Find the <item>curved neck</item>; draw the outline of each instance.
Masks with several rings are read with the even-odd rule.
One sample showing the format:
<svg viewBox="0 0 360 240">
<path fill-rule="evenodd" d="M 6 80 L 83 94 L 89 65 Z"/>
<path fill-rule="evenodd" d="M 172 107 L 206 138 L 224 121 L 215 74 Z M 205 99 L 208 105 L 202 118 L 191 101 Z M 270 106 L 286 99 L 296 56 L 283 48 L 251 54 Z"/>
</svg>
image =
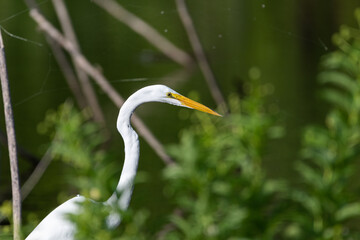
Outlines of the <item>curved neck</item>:
<svg viewBox="0 0 360 240">
<path fill-rule="evenodd" d="M 125 102 L 120 110 L 119 115 L 117 121 L 117 127 L 122 137 L 124 142 L 124 146 L 125 158 L 121 174 L 116 190 L 113 194 L 107 201 L 108 204 L 112 205 L 116 203 L 122 210 L 127 210 L 131 198 L 133 187 L 134 178 L 135 178 L 137 170 L 139 158 L 139 143 L 138 136 L 131 126 L 130 122 L 131 116 L 133 112 L 137 106 L 129 106 L 130 98 Z M 120 197 L 116 196 L 120 193 Z"/>
</svg>

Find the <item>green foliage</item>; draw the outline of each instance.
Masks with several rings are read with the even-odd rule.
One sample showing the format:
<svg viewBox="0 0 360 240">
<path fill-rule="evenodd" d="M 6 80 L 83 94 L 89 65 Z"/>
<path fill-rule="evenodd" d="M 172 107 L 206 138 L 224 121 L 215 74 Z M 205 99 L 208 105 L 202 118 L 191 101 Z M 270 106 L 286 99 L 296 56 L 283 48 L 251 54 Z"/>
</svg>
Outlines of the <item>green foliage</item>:
<svg viewBox="0 0 360 240">
<path fill-rule="evenodd" d="M 176 231 L 169 233 L 168 239 L 273 239 L 279 231 L 279 220 L 284 212 L 284 205 L 281 199 L 286 195 L 285 186 L 282 182 L 266 179 L 261 163 L 266 153 L 265 147 L 268 140 L 282 135 L 283 129 L 276 125 L 275 118 L 266 112 L 265 101 L 270 86 L 260 84 L 256 79 L 251 81 L 247 87 L 247 97 L 241 100 L 235 95 L 230 98 L 230 114 L 222 118 L 216 118 L 199 113 L 192 128 L 183 132 L 180 143 L 169 148 L 169 152 L 176 158 L 178 164 L 167 167 L 164 172 L 165 177 L 168 183 L 167 190 L 170 199 L 175 201 L 176 207 L 181 210 L 181 214 L 175 214 L 170 218 L 176 227 Z M 252 71 L 259 71 L 255 68 L 250 70 L 250 76 Z"/>
<path fill-rule="evenodd" d="M 95 203 L 89 199 L 82 204 L 82 213 L 70 215 L 70 219 L 76 224 L 77 228 L 76 239 L 81 240 L 95 239 L 110 240 L 143 240 L 148 239 L 145 228 L 144 228 L 148 215 L 146 211 L 140 210 L 134 213 L 131 209 L 124 212 L 114 206 L 114 207 L 107 207 L 102 204 Z M 121 213 L 122 219 L 120 228 L 110 229 L 106 224 L 106 220 L 110 213 L 116 211 Z"/>
<path fill-rule="evenodd" d="M 5 220 L 5 219 L 10 220 L 12 220 L 12 208 L 11 201 L 4 201 L 0 206 L 0 220 L 1 222 Z M 12 225 L 1 225 L 0 228 L 0 238 L 5 240 L 12 239 Z"/>
<path fill-rule="evenodd" d="M 304 133 L 301 155 L 303 159 L 295 164 L 303 182 L 301 188 L 288 188 L 283 184 L 266 178 L 260 162 L 264 157 L 264 145 L 271 137 L 273 132 L 278 133 L 280 129 L 274 125 L 273 118 L 264 111 L 264 98 L 261 94 L 261 85 L 251 85 L 246 98 L 240 101 L 235 97 L 230 100 L 232 113 L 220 121 L 198 114 L 198 127 L 183 132 L 180 145 L 171 146 L 170 151 L 179 161 L 179 165 L 171 166 L 164 171 L 169 184 L 168 189 L 169 196 L 175 203 L 181 213 L 170 217 L 177 229 L 168 234 L 169 239 L 343 239 L 356 239 L 360 236 L 357 224 L 360 219 L 359 185 L 355 181 L 359 156 L 360 142 L 360 31 L 343 25 L 339 34 L 334 35 L 334 41 L 339 50 L 325 56 L 322 62 L 323 71 L 319 75 L 320 82 L 328 86 L 323 92 L 323 96 L 334 105 L 326 118 L 326 127 L 308 127 Z M 258 76 L 256 69 L 251 69 L 250 76 Z M 360 23 L 360 9 L 357 18 Z"/>
<path fill-rule="evenodd" d="M 111 194 L 108 190 L 108 177 L 114 173 L 114 167 L 107 163 L 105 153 L 101 146 L 106 140 L 103 133 L 97 124 L 91 121 L 89 114 L 85 111 L 80 113 L 69 103 L 64 103 L 57 112 L 52 111 L 48 113 L 43 123 L 38 126 L 39 132 L 48 133 L 53 139 L 51 146 L 51 152 L 55 159 L 59 159 L 76 170 L 74 176 L 68 176 L 68 179 L 71 184 L 81 190 L 81 194 L 95 200 L 99 200 L 101 196 L 106 196 Z"/>
<path fill-rule="evenodd" d="M 58 111 L 48 113 L 45 120 L 39 127 L 39 131 L 43 132 L 47 132 L 54 138 L 50 146 L 54 157 L 73 167 L 76 171 L 68 177 L 69 182 L 80 190 L 81 195 L 88 197 L 90 199 L 81 204 L 81 210 L 80 214 L 69 215 L 69 219 L 75 223 L 77 227 L 76 239 L 98 239 L 109 240 L 116 239 L 120 240 L 135 239 L 146 239 L 145 235 L 141 234 L 144 222 L 147 218 L 147 212 L 140 210 L 133 214 L 130 210 L 126 212 L 122 212 L 117 206 L 107 207 L 95 201 L 105 201 L 104 197 L 110 197 L 112 193 L 110 181 L 109 177 L 113 175 L 116 170 L 113 163 L 108 159 L 113 156 L 104 150 L 105 140 L 105 134 L 96 123 L 92 122 L 89 115 L 86 111 L 79 112 L 69 103 L 65 103 L 60 107 Z M 122 218 L 122 224 L 120 228 L 113 229 L 109 229 L 106 224 L 106 218 L 112 212 L 121 212 Z"/>
<path fill-rule="evenodd" d="M 322 71 L 319 75 L 319 81 L 326 86 L 323 95 L 331 104 L 331 109 L 326 117 L 324 126 L 310 126 L 304 131 L 301 158 L 295 163 L 302 185 L 294 185 L 288 179 L 281 181 L 268 178 L 262 164 L 270 149 L 266 147 L 269 142 L 284 135 L 284 130 L 279 122 L 273 107 L 267 105 L 267 97 L 272 91 L 272 86 L 260 83 L 261 72 L 257 67 L 249 70 L 249 80 L 244 86 L 244 97 L 233 95 L 229 98 L 230 113 L 222 118 L 217 118 L 200 113 L 194 114 L 192 127 L 182 131 L 179 143 L 168 147 L 168 151 L 176 160 L 176 164 L 167 166 L 163 173 L 166 183 L 165 192 L 175 211 L 165 216 L 170 221 L 161 229 L 149 229 L 148 220 L 149 213 L 144 210 L 129 210 L 122 212 L 115 208 L 106 208 L 102 205 L 87 200 L 82 206 L 82 213 L 68 217 L 77 225 L 77 239 L 170 239 L 224 239 L 237 240 L 296 239 L 339 240 L 360 238 L 360 190 L 357 182 L 360 147 L 360 30 L 342 26 L 340 32 L 334 36 L 334 42 L 338 49 L 324 57 L 322 61 Z M 56 112 L 50 113 L 39 129 L 51 133 L 53 140 L 51 147 L 54 156 L 75 169 L 69 178 L 82 194 L 95 200 L 102 201 L 101 197 L 110 196 L 112 189 L 109 179 L 115 169 L 112 164 L 112 157 L 103 147 L 106 140 L 101 129 L 89 119 L 87 112 L 79 112 L 69 104 L 65 104 Z M 122 214 L 122 222 L 119 228 L 108 230 L 105 221 L 111 210 Z M 0 214 L 9 217 L 6 204 L 0 208 Z M 356 10 L 356 15 L 360 26 L 360 10 Z M 1 228 L 4 235 L 9 229 Z"/>
<path fill-rule="evenodd" d="M 334 35 L 334 42 L 338 50 L 325 56 L 322 62 L 323 71 L 319 76 L 320 82 L 329 86 L 323 93 L 324 97 L 333 104 L 333 108 L 326 117 L 326 126 L 316 127 L 307 127 L 303 138 L 302 161 L 297 162 L 297 168 L 305 184 L 305 189 L 293 192 L 293 198 L 299 205 L 300 209 L 295 214 L 295 221 L 299 231 L 298 239 L 358 239 L 360 228 L 353 223 L 360 221 L 360 204 L 359 185 L 356 180 L 358 169 L 358 162 L 360 150 L 360 42 L 360 31 L 346 26 L 342 26 L 339 33 Z M 358 20 L 360 23 L 360 15 L 358 10 Z"/>
</svg>

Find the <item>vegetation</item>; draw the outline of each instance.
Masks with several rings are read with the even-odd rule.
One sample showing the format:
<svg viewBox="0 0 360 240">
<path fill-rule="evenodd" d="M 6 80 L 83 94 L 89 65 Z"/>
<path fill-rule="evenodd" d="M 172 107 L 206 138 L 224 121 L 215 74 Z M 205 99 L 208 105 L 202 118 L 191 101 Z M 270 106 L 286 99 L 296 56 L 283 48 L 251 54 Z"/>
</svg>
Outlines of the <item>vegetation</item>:
<svg viewBox="0 0 360 240">
<path fill-rule="evenodd" d="M 191 240 L 200 239 L 262 240 L 271 239 L 358 239 L 360 235 L 360 191 L 357 179 L 359 177 L 360 141 L 360 30 L 344 26 L 332 38 L 337 49 L 322 59 L 319 81 L 323 85 L 322 96 L 331 103 L 323 125 L 307 127 L 304 131 L 299 159 L 295 164 L 300 184 L 295 184 L 286 179 L 275 180 L 268 177 L 263 162 L 269 152 L 268 143 L 285 135 L 285 130 L 274 107 L 268 104 L 268 97 L 272 92 L 272 86 L 262 82 L 261 71 L 256 68 L 250 68 L 248 80 L 243 84 L 244 94 L 240 96 L 234 94 L 228 98 L 230 113 L 222 118 L 214 118 L 198 112 L 191 116 L 192 125 L 182 131 L 179 143 L 168 146 L 168 151 L 175 160 L 177 164 L 167 166 L 162 173 L 166 183 L 165 194 L 175 210 L 164 217 L 163 228 L 153 229 L 148 226 L 149 212 L 144 209 L 131 209 L 123 213 L 123 220 L 121 226 L 115 230 L 106 228 L 105 221 L 110 210 L 84 203 L 81 215 L 68 217 L 78 226 L 77 239 L 187 239 Z M 97 201 L 103 201 L 102 196 L 110 196 L 114 183 L 109 177 L 114 173 L 113 155 L 104 150 L 103 146 L 107 140 L 103 131 L 91 120 L 87 111 L 79 112 L 70 103 L 65 103 L 55 112 L 49 113 L 38 129 L 52 137 L 51 149 L 54 157 L 75 169 L 67 178 L 81 194 Z M 10 218 L 9 204 L 5 202 L 0 209 L 0 217 Z M 9 228 L 1 228 L 1 234 L 9 236 Z M 360 10 L 356 10 L 356 18 L 360 24 Z"/>
<path fill-rule="evenodd" d="M 272 239 L 279 230 L 277 226 L 284 213 L 285 184 L 278 181 L 267 179 L 261 162 L 266 153 L 265 146 L 269 139 L 280 137 L 283 131 L 281 127 L 277 126 L 274 118 L 266 113 L 264 102 L 269 87 L 259 84 L 258 79 L 253 79 L 247 88 L 246 98 L 240 99 L 236 96 L 232 96 L 229 101 L 231 113 L 222 119 L 218 119 L 197 113 L 194 127 L 184 131 L 179 144 L 170 147 L 169 151 L 178 161 L 178 165 L 170 166 L 163 172 L 168 183 L 167 190 L 169 199 L 175 202 L 175 206 L 181 210 L 181 214 L 174 214 L 170 218 L 177 230 L 169 233 L 168 239 L 237 239 L 241 236 L 250 239 Z M 256 68 L 250 71 L 258 71 Z"/>
<path fill-rule="evenodd" d="M 295 215 L 295 225 L 301 239 L 357 239 L 360 235 L 358 224 L 360 213 L 360 204 L 359 185 L 356 180 L 358 176 L 360 137 L 360 48 L 359 30 L 346 26 L 342 26 L 339 33 L 335 34 L 333 39 L 338 50 L 325 56 L 321 64 L 323 69 L 319 76 L 319 81 L 327 86 L 322 95 L 332 104 L 331 111 L 326 115 L 325 126 L 315 126 L 309 127 L 304 131 L 302 154 L 303 160 L 297 163 L 297 169 L 304 182 L 304 190 L 292 192 L 292 198 L 300 206 Z M 358 22 L 360 22 L 360 12 L 358 8 L 356 15 Z"/>
</svg>

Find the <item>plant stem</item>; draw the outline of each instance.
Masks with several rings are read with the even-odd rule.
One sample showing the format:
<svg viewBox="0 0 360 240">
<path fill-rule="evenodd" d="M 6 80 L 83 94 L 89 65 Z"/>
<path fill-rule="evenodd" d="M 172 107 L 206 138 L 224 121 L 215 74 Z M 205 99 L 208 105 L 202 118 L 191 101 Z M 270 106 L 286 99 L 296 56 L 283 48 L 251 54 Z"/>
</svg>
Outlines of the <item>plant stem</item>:
<svg viewBox="0 0 360 240">
<path fill-rule="evenodd" d="M 6 129 L 8 141 L 8 145 L 10 164 L 11 177 L 12 187 L 12 197 L 13 219 L 13 234 L 15 240 L 21 240 L 21 202 L 19 180 L 18 166 L 17 153 L 15 133 L 13 115 L 10 96 L 9 83 L 8 79 L 6 66 L 5 51 L 0 27 L 0 74 L 2 91 L 4 106 L 5 119 L 6 125 Z"/>
<path fill-rule="evenodd" d="M 185 0 L 175 0 L 180 18 L 186 31 L 191 45 L 200 68 L 204 76 L 208 86 L 211 94 L 212 94 L 213 98 L 222 111 L 227 112 L 228 109 L 224 98 L 221 92 L 215 77 L 211 69 L 208 61 L 206 57 L 201 43 L 198 36 L 191 17 L 189 13 L 186 5 Z"/>
<path fill-rule="evenodd" d="M 179 64 L 187 68 L 191 68 L 194 61 L 190 55 L 175 45 L 162 35 L 158 31 L 145 21 L 140 18 L 126 9 L 116 1 L 112 0 L 93 0 L 93 2 L 101 7 L 105 10 L 111 15 L 126 25 L 135 32 L 144 38 L 168 57 Z"/>
<path fill-rule="evenodd" d="M 97 98 L 96 94 L 88 76 L 85 71 L 83 71 L 76 61 L 74 55 L 72 58 L 74 63 L 74 67 L 78 77 L 81 86 L 85 97 L 92 111 L 94 118 L 94 120 L 104 126 L 105 124 L 105 118 Z M 75 48 L 79 52 L 81 52 L 80 46 L 76 37 L 75 31 L 72 26 L 71 20 L 63 0 L 52 0 L 57 15 L 65 36 L 68 40 L 72 42 Z"/>
<path fill-rule="evenodd" d="M 120 94 L 113 88 L 109 82 L 102 73 L 87 60 L 73 45 L 73 43 L 66 38 L 35 8 L 30 9 L 30 15 L 37 24 L 38 24 L 39 28 L 71 54 L 74 58 L 78 65 L 80 67 L 89 75 L 108 96 L 115 104 L 116 106 L 120 107 L 124 102 L 124 100 Z M 138 117 L 134 114 L 132 118 L 132 122 L 134 126 L 138 131 L 139 135 L 143 137 L 147 142 L 154 150 L 157 154 L 163 161 L 166 165 L 175 163 L 171 158 L 166 152 L 163 146 L 146 126 Z M 31 3 L 31 0 L 28 0 L 27 3 Z M 30 7 L 33 5 L 29 5 Z"/>
</svg>

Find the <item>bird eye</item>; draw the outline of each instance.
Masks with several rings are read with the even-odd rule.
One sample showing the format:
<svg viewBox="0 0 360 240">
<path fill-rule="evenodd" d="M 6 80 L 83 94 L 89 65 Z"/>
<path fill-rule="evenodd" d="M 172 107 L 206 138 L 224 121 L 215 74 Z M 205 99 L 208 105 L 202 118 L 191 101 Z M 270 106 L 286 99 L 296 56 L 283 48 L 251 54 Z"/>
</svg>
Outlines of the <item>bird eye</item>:
<svg viewBox="0 0 360 240">
<path fill-rule="evenodd" d="M 169 91 L 167 94 L 168 97 L 172 97 L 172 95 Z"/>
</svg>

